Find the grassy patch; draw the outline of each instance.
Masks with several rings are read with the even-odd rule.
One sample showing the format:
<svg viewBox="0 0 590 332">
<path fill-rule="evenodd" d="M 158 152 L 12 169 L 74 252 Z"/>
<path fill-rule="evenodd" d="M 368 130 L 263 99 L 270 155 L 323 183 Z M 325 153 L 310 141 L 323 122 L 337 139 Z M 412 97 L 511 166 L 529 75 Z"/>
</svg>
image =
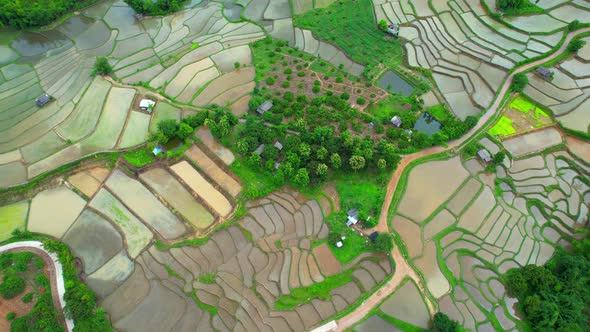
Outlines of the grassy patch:
<svg viewBox="0 0 590 332">
<path fill-rule="evenodd" d="M 168 265 L 167 264 L 163 264 L 163 266 L 167 272 L 169 276 L 172 276 L 177 278 L 181 280 L 184 280 L 184 278 L 178 273 L 174 270 Z"/>
<path fill-rule="evenodd" d="M 348 176 L 342 177 L 336 181 L 336 188 L 340 198 L 342 209 L 347 210 L 353 208 L 363 210 L 370 215 L 377 216 L 379 213 L 385 194 L 383 186 L 365 177 L 350 175 Z"/>
<path fill-rule="evenodd" d="M 441 121 L 441 122 L 446 120 L 449 116 L 448 112 L 442 104 L 440 104 L 431 107 L 427 109 L 427 112 L 433 116 L 436 120 Z"/>
<path fill-rule="evenodd" d="M 211 315 L 212 317 L 216 315 L 217 315 L 218 309 L 219 308 L 204 303 L 200 300 L 196 294 L 196 291 L 193 291 L 190 295 L 195 303 L 201 310 L 208 311 Z"/>
<path fill-rule="evenodd" d="M 546 120 L 550 118 L 548 114 L 536 105 L 531 101 L 521 96 L 517 96 L 510 104 L 509 107 L 525 114 L 537 121 L 542 120 Z"/>
<path fill-rule="evenodd" d="M 25 222 L 27 215 L 28 208 L 28 204 L 24 203 L 18 203 L 11 205 L 0 207 L 0 241 L 5 240 L 11 237 L 11 234 L 14 229 L 24 229 Z"/>
<path fill-rule="evenodd" d="M 299 27 L 312 30 L 315 37 L 335 44 L 339 47 L 356 62 L 366 65 L 365 76 L 370 79 L 374 79 L 381 69 L 380 62 L 387 67 L 396 67 L 400 65 L 403 53 L 400 41 L 389 36 L 378 28 L 373 11 L 373 6 L 371 0 L 344 0 L 335 2 L 327 8 L 310 10 L 303 14 L 294 17 L 294 24 Z"/>
<path fill-rule="evenodd" d="M 293 310 L 299 305 L 311 302 L 314 298 L 319 298 L 327 301 L 330 297 L 329 293 L 334 289 L 353 281 L 351 270 L 347 270 L 338 274 L 328 277 L 323 281 L 312 285 L 308 287 L 303 287 L 291 289 L 291 295 L 281 295 L 275 304 L 275 310 Z"/>
<path fill-rule="evenodd" d="M 496 136 L 503 137 L 511 135 L 515 133 L 516 133 L 516 131 L 512 125 L 513 121 L 513 120 L 505 116 L 502 116 L 494 126 L 489 130 L 489 134 Z"/>
<path fill-rule="evenodd" d="M 123 154 L 123 158 L 130 164 L 135 167 L 141 168 L 155 161 L 156 159 L 152 152 L 146 148 L 142 148 L 137 150 L 128 152 Z"/>
<path fill-rule="evenodd" d="M 343 246 L 340 248 L 336 248 L 334 243 L 328 243 L 328 245 L 334 255 L 340 263 L 344 265 L 349 263 L 361 254 L 365 252 L 369 252 L 374 251 L 373 248 L 369 242 L 368 238 L 361 236 L 351 228 L 346 226 L 347 217 L 346 212 L 337 212 L 339 213 L 334 213 L 324 219 L 330 229 L 330 233 L 335 233 L 341 236 L 345 236 L 346 238 L 343 242 Z"/>
<path fill-rule="evenodd" d="M 250 168 L 244 159 L 236 159 L 230 166 L 231 171 L 241 179 L 242 183 L 246 184 L 245 195 L 246 199 L 252 199 L 262 197 L 279 188 L 272 180 L 272 176 L 268 173 L 264 172 L 259 172 Z"/>
<path fill-rule="evenodd" d="M 210 284 L 214 283 L 216 278 L 216 274 L 214 273 L 205 273 L 207 274 L 200 275 L 198 279 L 199 282 L 206 284 Z"/>
<path fill-rule="evenodd" d="M 179 248 L 185 246 L 197 246 L 202 245 L 207 243 L 209 238 L 205 237 L 206 238 L 198 238 L 183 240 L 170 245 L 163 242 L 159 240 L 156 240 L 154 244 L 158 250 L 167 250 L 173 248 Z"/>
</svg>

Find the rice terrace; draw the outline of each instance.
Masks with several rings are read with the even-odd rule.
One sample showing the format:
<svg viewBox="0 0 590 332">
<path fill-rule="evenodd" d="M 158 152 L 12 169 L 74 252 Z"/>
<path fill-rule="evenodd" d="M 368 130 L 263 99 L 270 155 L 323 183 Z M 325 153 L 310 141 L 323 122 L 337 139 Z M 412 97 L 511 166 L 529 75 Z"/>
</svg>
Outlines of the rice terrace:
<svg viewBox="0 0 590 332">
<path fill-rule="evenodd" d="M 434 331 L 589 331 L 590 319 L 590 0 L 33 0 L 0 0 L 0 331 Z"/>
</svg>

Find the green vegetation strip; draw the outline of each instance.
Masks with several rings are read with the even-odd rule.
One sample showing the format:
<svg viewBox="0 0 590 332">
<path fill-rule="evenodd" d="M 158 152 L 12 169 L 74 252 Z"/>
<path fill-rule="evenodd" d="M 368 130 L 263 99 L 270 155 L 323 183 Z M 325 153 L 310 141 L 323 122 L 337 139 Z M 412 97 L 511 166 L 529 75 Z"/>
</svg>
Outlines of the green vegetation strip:
<svg viewBox="0 0 590 332">
<path fill-rule="evenodd" d="M 312 285 L 308 287 L 303 287 L 291 289 L 291 295 L 281 295 L 275 304 L 275 310 L 293 310 L 299 305 L 311 302 L 314 299 L 319 298 L 323 300 L 331 299 L 329 293 L 334 289 L 353 281 L 352 273 L 352 269 L 349 269 L 338 274 L 328 277 L 323 281 Z"/>
</svg>

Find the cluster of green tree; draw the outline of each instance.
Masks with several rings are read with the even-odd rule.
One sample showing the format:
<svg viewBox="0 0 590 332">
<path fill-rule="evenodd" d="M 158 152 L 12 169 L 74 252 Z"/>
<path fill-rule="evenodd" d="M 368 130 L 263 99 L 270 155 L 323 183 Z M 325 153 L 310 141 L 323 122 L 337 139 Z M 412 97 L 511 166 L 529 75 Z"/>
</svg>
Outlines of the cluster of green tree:
<svg viewBox="0 0 590 332">
<path fill-rule="evenodd" d="M 579 38 L 575 38 L 568 44 L 567 49 L 567 51 L 571 53 L 575 53 L 579 51 L 581 48 L 585 46 L 586 42 L 578 37 Z"/>
<path fill-rule="evenodd" d="M 66 317 L 71 318 L 75 324 L 75 332 L 82 332 L 101 331 L 110 332 L 114 331 L 111 327 L 109 319 L 104 310 L 96 305 L 96 295 L 89 287 L 85 285 L 78 279 L 77 272 L 75 265 L 74 257 L 66 245 L 56 240 L 43 240 L 43 246 L 47 251 L 55 253 L 63 267 L 63 273 L 66 291 L 63 298 L 66 300 L 65 313 Z"/>
<path fill-rule="evenodd" d="M 104 57 L 97 57 L 95 61 L 93 74 L 96 75 L 108 75 L 111 73 L 113 69 L 109 62 L 108 63 L 108 58 L 103 56 Z"/>
<path fill-rule="evenodd" d="M 237 143 L 237 151 L 247 158 L 251 167 L 271 173 L 276 183 L 281 185 L 287 182 L 299 188 L 305 188 L 311 183 L 317 183 L 327 180 L 330 171 L 355 172 L 365 169 L 394 169 L 400 160 L 396 146 L 381 139 L 376 145 L 371 136 L 364 139 L 352 135 L 349 131 L 337 132 L 330 126 L 318 126 L 299 132 L 299 135 L 292 133 L 287 136 L 287 126 L 283 125 L 267 127 L 263 120 L 254 116 L 248 116 L 245 123 L 239 127 L 239 135 L 240 139 Z M 260 154 L 255 151 L 264 143 L 264 147 Z M 273 146 L 276 142 L 281 142 L 282 149 Z"/>
<path fill-rule="evenodd" d="M 528 77 L 525 73 L 518 73 L 516 74 L 515 74 L 512 80 L 511 87 L 511 91 L 521 93 L 526 86 L 529 82 Z"/>
<path fill-rule="evenodd" d="M 10 330 L 12 332 L 45 331 L 50 332 L 61 332 L 66 330 L 59 324 L 59 318 L 58 313 L 53 304 L 52 296 L 48 284 L 46 291 L 40 295 L 32 310 L 26 315 L 17 318 L 11 323 Z M 76 331 L 78 331 L 78 327 L 76 325 Z M 79 330 L 82 331 L 89 331 L 87 330 Z"/>
<path fill-rule="evenodd" d="M 452 319 L 445 314 L 441 312 L 437 312 L 433 318 L 431 332 L 458 332 L 463 330 L 463 329 L 458 322 Z"/>
<path fill-rule="evenodd" d="M 590 307 L 590 237 L 579 241 L 574 240 L 572 251 L 566 251 L 558 248 L 554 255 L 544 266 L 528 265 L 522 268 L 515 268 L 508 271 L 503 277 L 507 286 L 509 295 L 517 297 L 519 301 L 518 306 L 519 310 L 534 331 L 589 331 Z"/>
<path fill-rule="evenodd" d="M 131 7 L 138 13 L 144 15 L 150 16 L 165 15 L 181 10 L 186 0 L 158 0 L 154 1 L 148 0 L 125 0 L 126 3 Z"/>
<path fill-rule="evenodd" d="M 238 119 L 227 109 L 212 104 L 208 109 L 182 119 L 180 123 L 173 119 L 163 120 L 158 123 L 158 132 L 155 139 L 160 143 L 165 144 L 175 138 L 184 140 L 190 136 L 199 127 L 204 124 L 210 129 L 213 136 L 217 138 L 221 138 L 228 135 L 232 127 L 238 123 Z"/>
<path fill-rule="evenodd" d="M 4 25 L 11 26 L 22 29 L 47 25 L 51 23 L 56 19 L 70 11 L 82 8 L 96 1 L 96 0 L 81 1 L 79 0 L 21 0 L 17 1 L 11 0 L 0 0 L 0 26 Z"/>
</svg>

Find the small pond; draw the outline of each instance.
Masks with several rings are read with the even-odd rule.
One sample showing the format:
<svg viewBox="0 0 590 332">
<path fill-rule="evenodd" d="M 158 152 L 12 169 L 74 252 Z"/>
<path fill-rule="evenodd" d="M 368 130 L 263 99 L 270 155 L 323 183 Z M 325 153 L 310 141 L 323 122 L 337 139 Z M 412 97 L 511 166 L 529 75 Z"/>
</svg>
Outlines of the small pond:
<svg viewBox="0 0 590 332">
<path fill-rule="evenodd" d="M 388 91 L 391 93 L 400 93 L 405 96 L 409 96 L 413 91 L 414 87 L 401 77 L 392 71 L 388 71 L 381 76 L 378 82 L 379 87 Z"/>
<path fill-rule="evenodd" d="M 423 112 L 418 119 L 414 125 L 414 129 L 427 134 L 430 136 L 436 132 L 440 131 L 442 125 L 427 112 Z"/>
</svg>

